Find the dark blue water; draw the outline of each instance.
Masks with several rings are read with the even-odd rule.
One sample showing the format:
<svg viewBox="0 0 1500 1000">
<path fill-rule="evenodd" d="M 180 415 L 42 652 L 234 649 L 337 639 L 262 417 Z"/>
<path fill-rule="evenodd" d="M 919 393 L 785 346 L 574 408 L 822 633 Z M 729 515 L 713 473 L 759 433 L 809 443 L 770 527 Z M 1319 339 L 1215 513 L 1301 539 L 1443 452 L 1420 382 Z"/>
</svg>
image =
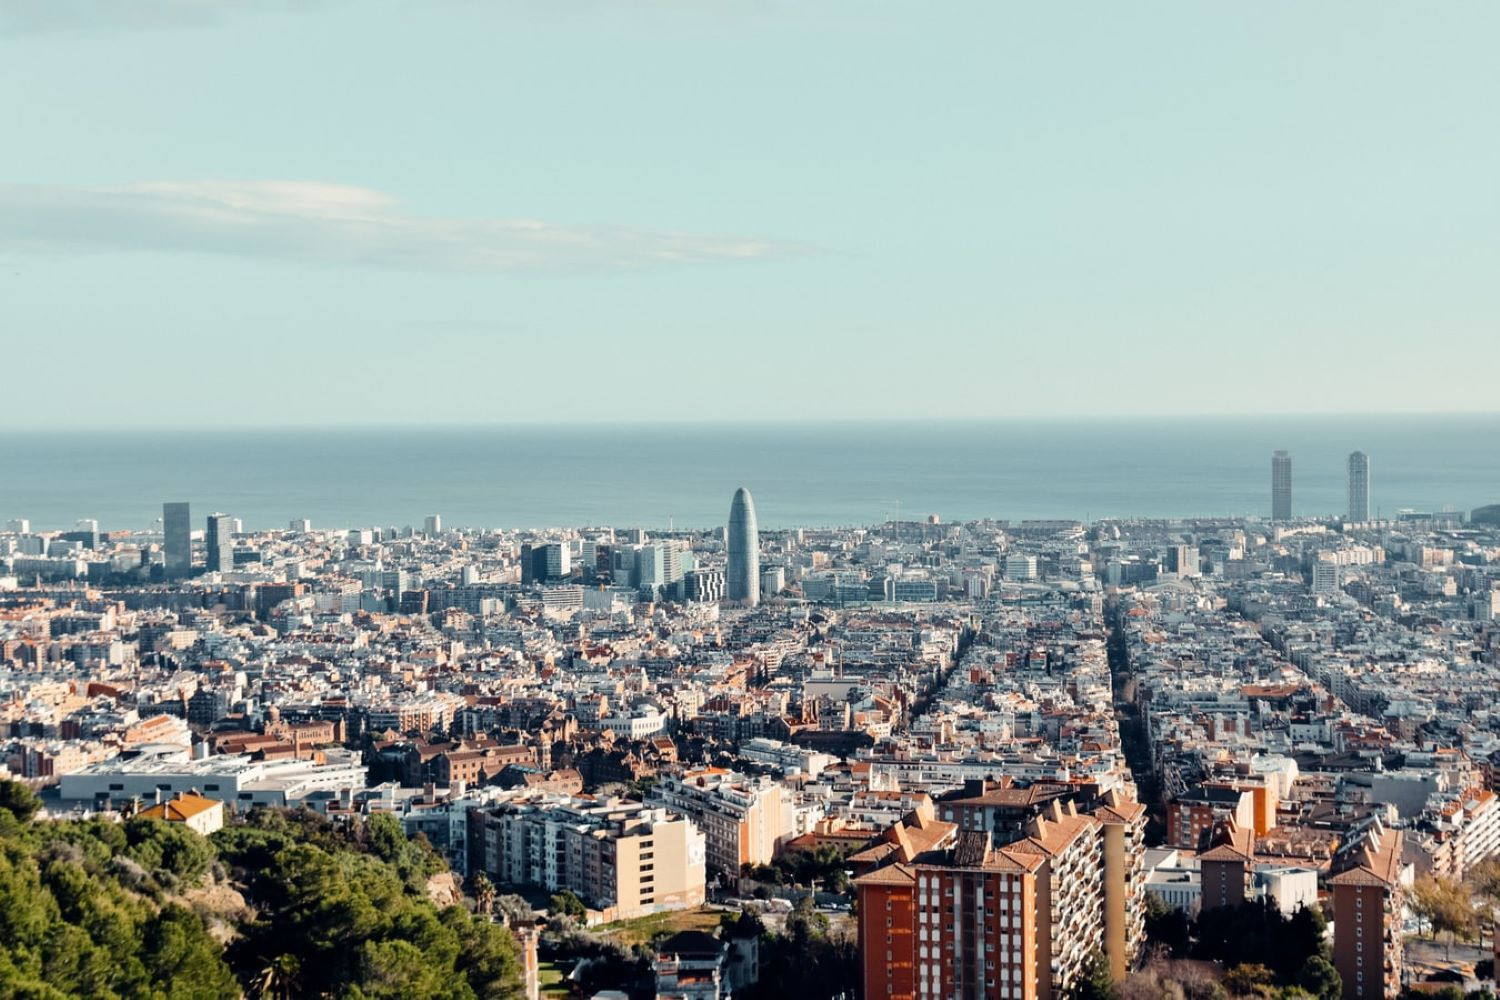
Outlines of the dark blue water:
<svg viewBox="0 0 1500 1000">
<path fill-rule="evenodd" d="M 427 513 L 441 513 L 449 525 L 512 527 L 593 524 L 700 527 L 723 523 L 736 486 L 752 490 L 762 526 L 852 525 L 936 513 L 945 518 L 1080 518 L 1268 514 L 1271 451 L 1285 447 L 1294 461 L 1294 508 L 1299 515 L 1343 512 L 1347 452 L 1360 448 L 1372 456 L 1372 509 L 1464 510 L 1500 500 L 1500 414 L 1460 416 L 1146 420 L 1142 419 L 880 424 L 551 427 L 168 433 L 0 434 L 0 520 L 27 516 L 38 529 L 70 527 L 77 518 L 97 517 L 105 529 L 147 527 L 159 514 L 163 499 L 192 501 L 195 521 L 214 509 L 232 513 L 252 529 L 278 527 L 297 516 L 323 527 L 418 524 Z"/>
</svg>

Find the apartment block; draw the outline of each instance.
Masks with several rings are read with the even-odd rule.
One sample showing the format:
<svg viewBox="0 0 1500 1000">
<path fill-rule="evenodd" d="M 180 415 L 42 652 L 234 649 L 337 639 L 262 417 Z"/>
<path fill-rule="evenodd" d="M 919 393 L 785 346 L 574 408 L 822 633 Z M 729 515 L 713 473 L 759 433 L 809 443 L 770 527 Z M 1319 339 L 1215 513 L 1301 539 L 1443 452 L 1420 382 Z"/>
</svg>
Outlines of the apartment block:
<svg viewBox="0 0 1500 1000">
<path fill-rule="evenodd" d="M 470 859 L 503 886 L 539 886 L 553 892 L 569 889 L 610 920 L 699 905 L 705 900 L 705 839 L 689 819 L 631 801 L 541 795 L 508 802 L 471 815 L 470 850 L 480 855 Z"/>
<path fill-rule="evenodd" d="M 795 814 L 790 788 L 769 777 L 753 778 L 720 768 L 707 768 L 661 779 L 650 791 L 647 802 L 690 817 L 706 837 L 707 864 L 716 870 L 737 874 L 743 864 L 769 864 L 784 843 L 795 835 Z"/>
<path fill-rule="evenodd" d="M 1385 830 L 1376 825 L 1345 861 L 1343 870 L 1328 880 L 1332 898 L 1334 929 L 1334 964 L 1342 979 L 1344 1000 L 1371 1000 L 1400 993 L 1402 983 L 1402 912 L 1404 901 L 1404 883 L 1410 878 L 1403 857 L 1403 833 L 1398 830 Z"/>
<path fill-rule="evenodd" d="M 857 878 L 861 959 L 865 997 L 1050 1000 L 1067 995 L 1080 980 L 1091 952 L 1102 949 L 1117 977 L 1128 971 L 1141 941 L 1143 926 L 1143 806 L 1111 795 L 1092 816 L 1054 800 L 1043 815 L 1031 819 L 1023 837 L 997 848 L 992 831 L 915 818 L 875 848 L 850 858 L 854 864 L 875 860 L 879 866 Z"/>
</svg>

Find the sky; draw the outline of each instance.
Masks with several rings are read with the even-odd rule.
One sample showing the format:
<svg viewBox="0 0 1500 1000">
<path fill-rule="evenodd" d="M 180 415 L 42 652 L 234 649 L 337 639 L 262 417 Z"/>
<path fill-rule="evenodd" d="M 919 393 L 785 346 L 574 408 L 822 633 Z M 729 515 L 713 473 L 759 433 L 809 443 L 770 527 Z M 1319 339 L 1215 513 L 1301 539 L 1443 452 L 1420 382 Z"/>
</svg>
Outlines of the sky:
<svg viewBox="0 0 1500 1000">
<path fill-rule="evenodd" d="M 1500 409 L 1500 249 L 1499 6 L 1490 0 L 1077 4 L 929 0 L 0 0 L 0 429 L 98 429 L 558 422 L 1004 418 L 1073 415 L 1491 411 Z"/>
</svg>

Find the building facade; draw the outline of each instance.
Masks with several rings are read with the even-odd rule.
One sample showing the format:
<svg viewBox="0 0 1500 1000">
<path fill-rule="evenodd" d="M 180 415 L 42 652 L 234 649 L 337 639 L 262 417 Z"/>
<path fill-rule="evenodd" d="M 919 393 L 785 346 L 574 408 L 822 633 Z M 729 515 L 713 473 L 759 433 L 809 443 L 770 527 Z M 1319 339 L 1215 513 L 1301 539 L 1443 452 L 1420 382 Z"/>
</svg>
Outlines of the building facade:
<svg viewBox="0 0 1500 1000">
<path fill-rule="evenodd" d="M 727 538 L 727 551 L 726 596 L 729 601 L 752 607 L 759 604 L 760 588 L 759 545 L 757 519 L 752 497 L 748 491 L 741 486 L 734 495 L 730 510 Z"/>
<path fill-rule="evenodd" d="M 950 842 L 934 849 L 917 850 L 902 833 L 880 866 L 857 878 L 859 937 L 864 996 L 916 1000 L 946 998 L 969 1000 L 1053 1000 L 1068 995 L 1082 981 L 1090 954 L 1102 950 L 1116 979 L 1124 976 L 1134 962 L 1143 935 L 1144 913 L 1143 835 L 1145 810 L 1137 803 L 1115 799 L 1088 816 L 1054 801 L 1045 814 L 1029 821 L 1026 836 L 996 848 L 990 830 L 956 830 Z"/>
<path fill-rule="evenodd" d="M 209 571 L 226 572 L 234 568 L 234 546 L 233 541 L 234 519 L 227 514 L 215 513 L 208 516 L 205 538 L 206 548 L 206 566 Z"/>
<path fill-rule="evenodd" d="M 692 818 L 705 836 L 708 865 L 718 871 L 737 875 L 744 864 L 769 864 L 781 846 L 795 834 L 795 815 L 790 788 L 769 777 L 752 778 L 716 767 L 661 778 L 648 794 L 648 804 L 665 807 Z"/>
<path fill-rule="evenodd" d="M 701 905 L 705 898 L 705 838 L 689 819 L 636 802 L 544 795 L 521 799 L 471 814 L 470 866 L 479 865 L 501 885 L 541 887 L 553 892 L 569 889 L 610 920 L 625 919 L 659 911 Z"/>
<path fill-rule="evenodd" d="M 184 577 L 190 575 L 192 568 L 192 535 L 190 504 L 185 502 L 168 502 L 163 504 L 163 550 L 165 572 L 170 577 Z"/>
<path fill-rule="evenodd" d="M 1273 453 L 1272 466 L 1272 520 L 1290 520 L 1292 516 L 1292 463 L 1289 453 L 1283 450 L 1278 450 Z"/>
<path fill-rule="evenodd" d="M 1403 837 L 1401 831 L 1376 827 L 1367 834 L 1362 844 L 1352 852 L 1342 871 L 1329 879 L 1334 925 L 1334 964 L 1342 979 L 1344 1000 L 1370 1000 L 1397 995 L 1402 989 L 1403 942 L 1402 937 L 1403 884 L 1407 877 L 1403 860 Z"/>
<path fill-rule="evenodd" d="M 1370 520 L 1370 471 L 1368 455 L 1361 451 L 1355 451 L 1348 456 L 1348 503 L 1347 518 L 1352 522 L 1360 523 Z"/>
</svg>

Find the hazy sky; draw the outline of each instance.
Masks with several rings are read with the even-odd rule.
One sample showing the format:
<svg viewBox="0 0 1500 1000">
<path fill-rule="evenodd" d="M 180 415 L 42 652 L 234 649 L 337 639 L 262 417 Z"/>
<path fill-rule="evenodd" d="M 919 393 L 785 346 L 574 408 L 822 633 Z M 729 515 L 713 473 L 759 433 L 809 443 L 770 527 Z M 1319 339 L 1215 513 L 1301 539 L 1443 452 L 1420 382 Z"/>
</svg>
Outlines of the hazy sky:
<svg viewBox="0 0 1500 1000">
<path fill-rule="evenodd" d="M 0 428 L 768 418 L 985 417 L 1050 414 L 1500 409 L 1500 3 L 1472 2 L 1031 3 L 973 0 L 0 0 Z"/>
</svg>

